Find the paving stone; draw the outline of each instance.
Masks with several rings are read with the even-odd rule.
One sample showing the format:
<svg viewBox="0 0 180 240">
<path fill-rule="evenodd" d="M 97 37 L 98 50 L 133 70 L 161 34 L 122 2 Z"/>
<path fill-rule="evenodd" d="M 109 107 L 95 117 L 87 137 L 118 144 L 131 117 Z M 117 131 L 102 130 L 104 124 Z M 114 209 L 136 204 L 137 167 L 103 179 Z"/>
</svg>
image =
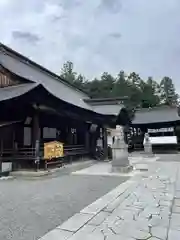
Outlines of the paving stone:
<svg viewBox="0 0 180 240">
<path fill-rule="evenodd" d="M 167 200 L 168 202 L 168 200 L 171 201 L 174 199 L 174 195 L 169 193 L 166 193 L 165 195 L 165 199 L 163 200 Z"/>
<path fill-rule="evenodd" d="M 115 233 L 112 229 L 112 227 L 110 227 L 105 223 L 103 222 L 99 227 L 98 225 L 94 231 L 95 232 L 100 232 L 98 231 L 102 232 L 105 237 L 105 238 L 110 237 L 115 235 Z"/>
<path fill-rule="evenodd" d="M 162 218 L 161 223 L 160 221 L 159 227 L 163 227 L 167 228 L 170 224 L 170 218 Z"/>
<path fill-rule="evenodd" d="M 180 215 L 180 206 L 175 206 L 174 204 L 172 211 L 174 213 L 179 213 Z"/>
<path fill-rule="evenodd" d="M 136 231 L 131 231 L 133 232 L 129 231 L 128 235 L 133 238 L 143 240 L 147 240 L 147 239 L 151 237 L 149 236 L 151 236 L 149 232 L 139 231 L 141 230 L 134 230 Z"/>
<path fill-rule="evenodd" d="M 143 240 L 144 239 L 146 239 L 145 236 L 148 237 L 146 238 L 150 237 L 148 223 L 142 224 L 142 222 L 140 221 L 119 221 L 112 227 L 113 233 L 114 231 L 117 235 L 130 237 L 135 238 L 136 235 L 137 237 L 137 239 L 142 239 L 140 238 L 141 236 Z"/>
<path fill-rule="evenodd" d="M 88 225 L 92 225 L 97 226 L 101 224 L 109 215 L 109 213 L 107 212 L 102 212 L 104 211 L 101 212 L 91 219 L 88 223 Z"/>
<path fill-rule="evenodd" d="M 172 213 L 170 225 L 170 228 L 177 230 L 179 230 L 180 232 L 180 214 L 174 213 Z"/>
<path fill-rule="evenodd" d="M 106 218 L 104 222 L 102 223 L 105 224 L 109 227 L 112 227 L 115 223 L 116 222 L 120 219 L 119 218 L 115 212 L 112 213 L 114 214 L 112 214 Z"/>
<path fill-rule="evenodd" d="M 84 239 L 85 236 L 89 236 L 87 235 L 91 233 L 95 230 L 95 227 L 93 226 L 86 225 L 74 234 L 71 236 L 70 240 L 75 240 Z"/>
<path fill-rule="evenodd" d="M 156 237 L 162 240 L 166 240 L 167 238 L 168 232 L 168 228 L 156 227 L 154 227 L 151 229 L 151 233 L 153 237 Z"/>
<path fill-rule="evenodd" d="M 133 220 L 135 216 L 136 213 L 133 211 L 119 209 L 116 211 L 118 217 L 123 220 Z"/>
<path fill-rule="evenodd" d="M 171 210 L 169 209 L 164 209 L 160 211 L 160 217 L 165 220 L 166 219 L 170 219 L 171 215 Z"/>
<path fill-rule="evenodd" d="M 161 206 L 167 206 L 171 207 L 172 205 L 172 201 L 167 201 L 161 200 L 160 203 Z"/>
<path fill-rule="evenodd" d="M 180 199 L 180 191 L 176 191 L 175 194 L 175 198 L 176 198 Z"/>
<path fill-rule="evenodd" d="M 180 207 L 180 199 L 175 199 L 174 201 L 174 205 Z"/>
<path fill-rule="evenodd" d="M 150 227 L 160 226 L 162 221 L 162 218 L 159 216 L 152 216 L 152 220 L 151 218 L 149 222 L 148 222 Z"/>
<path fill-rule="evenodd" d="M 160 208 L 156 207 L 157 208 L 153 207 L 148 207 L 144 210 L 148 213 L 151 213 L 153 215 L 159 215 L 160 213 Z"/>
<path fill-rule="evenodd" d="M 46 235 L 39 239 L 40 240 L 65 240 L 69 239 L 72 235 L 74 233 L 66 231 L 59 229 L 55 229 L 51 231 L 46 234 Z"/>
<path fill-rule="evenodd" d="M 137 201 L 133 203 L 133 206 L 140 209 L 144 209 L 148 204 L 144 202 L 139 201 L 138 203 Z"/>
<path fill-rule="evenodd" d="M 57 228 L 61 228 L 60 229 L 69 231 L 74 232 L 78 230 L 90 220 L 95 215 L 91 214 L 87 214 L 80 213 L 76 214 L 65 222 L 60 226 Z"/>
<path fill-rule="evenodd" d="M 117 235 L 113 235 L 115 236 L 107 237 L 106 240 L 134 240 L 134 238 L 131 238 L 123 236 Z"/>
<path fill-rule="evenodd" d="M 134 228 L 134 224 L 130 224 L 134 222 L 132 221 L 120 221 L 120 220 L 115 223 L 117 224 L 114 224 L 111 228 L 115 234 L 127 235 L 127 232 L 131 231 L 131 233 Z M 128 229 L 127 227 L 128 225 Z"/>
<path fill-rule="evenodd" d="M 155 237 L 151 237 L 147 240 L 161 240 Z"/>
<path fill-rule="evenodd" d="M 180 182 L 177 182 L 176 185 L 176 191 L 180 191 Z"/>
<path fill-rule="evenodd" d="M 130 211 L 132 213 L 133 213 L 134 216 L 140 215 L 139 214 L 142 210 L 143 209 L 136 208 L 132 205 L 133 206 L 129 206 L 123 207 L 123 209 L 121 210 Z M 120 208 L 119 207 L 119 209 L 120 209 Z"/>
<path fill-rule="evenodd" d="M 85 233 L 81 235 L 77 234 L 75 234 L 70 238 L 67 240 L 93 240 L 91 239 L 96 240 L 104 240 L 104 234 L 103 236 L 102 232 L 98 231 L 100 232 Z"/>
<path fill-rule="evenodd" d="M 168 240 L 179 240 L 180 238 L 180 231 L 175 230 L 171 229 L 170 228 L 168 235 Z"/>
<path fill-rule="evenodd" d="M 133 229 L 142 231 L 149 232 L 149 221 L 147 219 L 143 219 L 139 218 L 139 219 L 136 220 L 138 221 L 133 221 L 131 224 L 131 225 Z"/>
<path fill-rule="evenodd" d="M 118 197 L 112 202 L 108 204 L 108 206 L 102 211 L 113 212 L 113 210 L 119 206 L 126 198 L 131 193 L 128 191 L 126 191 Z"/>
</svg>

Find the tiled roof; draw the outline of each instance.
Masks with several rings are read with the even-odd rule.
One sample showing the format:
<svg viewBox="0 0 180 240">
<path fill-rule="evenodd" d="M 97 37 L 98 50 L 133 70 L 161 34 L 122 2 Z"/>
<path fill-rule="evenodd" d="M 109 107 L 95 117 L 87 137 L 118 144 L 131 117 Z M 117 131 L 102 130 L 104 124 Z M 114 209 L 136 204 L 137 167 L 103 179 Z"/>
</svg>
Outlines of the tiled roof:
<svg viewBox="0 0 180 240">
<path fill-rule="evenodd" d="M 91 110 L 91 107 L 86 103 L 85 103 L 83 99 L 89 98 L 88 95 L 74 88 L 58 76 L 48 70 L 47 70 L 33 62 L 29 60 L 30 61 L 24 59 L 24 56 L 20 57 L 18 53 L 16 55 L 13 50 L 12 50 L 1 44 L 0 45 L 0 63 L 7 69 L 18 76 L 22 77 L 31 81 L 44 85 L 45 88 L 51 93 L 58 98 L 62 100 L 77 106 L 87 109 Z"/>
<path fill-rule="evenodd" d="M 92 106 L 93 110 L 96 112 L 106 115 L 111 115 L 118 116 L 122 108 L 124 108 L 124 106 L 122 105 L 100 105 L 98 106 Z"/>
<path fill-rule="evenodd" d="M 34 85 L 29 83 L 30 84 L 23 84 L 16 87 L 9 87 L 6 89 L 2 89 L 0 95 L 1 93 L 0 99 L 1 101 L 7 99 L 19 96 L 29 91 L 38 85 L 42 85 L 46 90 L 54 96 L 66 102 L 84 109 L 92 111 L 100 114 L 107 115 L 111 115 L 118 116 L 123 106 L 121 105 L 104 105 L 92 106 L 87 100 L 91 100 L 87 94 L 73 87 L 64 80 L 57 75 L 53 73 L 41 66 L 4 45 L 0 43 L 0 64 L 5 68 L 18 76 L 31 81 L 34 82 Z"/>
<path fill-rule="evenodd" d="M 153 108 L 149 109 L 144 109 L 138 110 L 135 112 L 135 116 L 132 122 L 132 124 L 146 124 L 161 123 L 165 123 L 169 122 L 180 121 L 180 117 L 178 114 L 178 109 L 175 107 L 162 106 L 162 107 Z"/>
</svg>

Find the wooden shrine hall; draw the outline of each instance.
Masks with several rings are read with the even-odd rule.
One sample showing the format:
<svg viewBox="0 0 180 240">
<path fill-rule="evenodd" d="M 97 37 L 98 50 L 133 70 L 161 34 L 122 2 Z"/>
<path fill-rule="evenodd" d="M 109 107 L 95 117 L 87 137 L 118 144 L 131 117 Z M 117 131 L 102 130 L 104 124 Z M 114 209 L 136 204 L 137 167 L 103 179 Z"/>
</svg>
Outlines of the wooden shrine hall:
<svg viewBox="0 0 180 240">
<path fill-rule="evenodd" d="M 147 109 L 140 109 L 135 112 L 135 116 L 131 123 L 130 136 L 132 148 L 135 150 L 143 150 L 143 142 L 145 133 L 149 133 L 150 137 L 152 137 L 152 144 L 154 140 L 161 141 L 153 144 L 156 145 L 156 150 L 162 149 L 164 153 L 165 150 L 170 150 L 174 149 L 179 150 L 180 146 L 180 119 L 179 108 L 175 106 L 160 106 L 156 107 Z"/>
<path fill-rule="evenodd" d="M 54 144 L 59 143 L 63 144 L 63 154 L 56 159 L 55 163 L 65 161 L 72 160 L 81 157 L 94 157 L 96 149 L 96 140 L 101 137 L 103 150 L 102 154 L 105 159 L 107 156 L 107 138 L 106 127 L 113 127 L 117 124 L 122 125 L 127 125 L 130 121 L 128 112 L 120 99 L 91 99 L 87 94 L 68 83 L 60 77 L 41 66 L 4 45 L 0 43 L 0 160 L 2 169 L 2 163 L 11 162 L 14 170 L 25 168 L 33 168 L 35 169 L 47 167 L 54 163 L 54 160 L 45 158 L 44 148 L 45 144 L 51 143 L 55 140 Z"/>
</svg>

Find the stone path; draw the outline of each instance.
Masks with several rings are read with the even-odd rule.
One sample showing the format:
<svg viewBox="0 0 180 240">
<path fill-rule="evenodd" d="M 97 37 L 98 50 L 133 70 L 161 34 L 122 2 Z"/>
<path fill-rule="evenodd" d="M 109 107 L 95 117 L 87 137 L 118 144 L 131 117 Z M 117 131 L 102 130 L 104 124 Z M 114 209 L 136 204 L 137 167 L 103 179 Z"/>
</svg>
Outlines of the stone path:
<svg viewBox="0 0 180 240">
<path fill-rule="evenodd" d="M 122 173 L 112 172 L 112 163 L 110 162 L 100 162 L 89 167 L 82 169 L 81 170 L 72 172 L 73 175 L 92 175 L 97 176 L 95 175 L 102 176 L 126 176 L 131 177 L 136 175 L 139 174 L 139 169 L 143 170 L 147 170 L 149 164 L 150 164 L 158 160 L 158 157 L 144 158 L 146 157 L 140 156 L 131 156 L 129 157 L 130 165 L 132 165 L 134 169 L 134 171 L 127 173 Z"/>
<path fill-rule="evenodd" d="M 155 162 L 149 165 L 149 171 L 133 177 L 90 205 L 61 225 L 40 239 L 42 240 L 82 240 L 117 240 L 176 240 L 180 239 L 180 167 L 179 163 L 165 163 Z"/>
</svg>

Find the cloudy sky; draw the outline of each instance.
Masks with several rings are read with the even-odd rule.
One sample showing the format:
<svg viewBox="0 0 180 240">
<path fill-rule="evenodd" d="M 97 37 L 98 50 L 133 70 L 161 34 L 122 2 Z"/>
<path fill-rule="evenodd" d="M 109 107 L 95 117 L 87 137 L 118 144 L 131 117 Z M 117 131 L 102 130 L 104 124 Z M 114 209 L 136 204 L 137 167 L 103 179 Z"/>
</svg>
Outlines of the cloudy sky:
<svg viewBox="0 0 180 240">
<path fill-rule="evenodd" d="M 127 72 L 136 71 L 144 78 L 152 76 L 158 81 L 165 75 L 172 77 L 179 93 L 180 90 L 180 0 L 33 0 L 29 1 L 23 0 L 0 0 L 0 41 L 20 52 L 55 72 L 59 72 L 64 61 L 70 60 L 74 63 L 76 71 L 80 72 L 89 78 L 100 75 L 104 70 L 114 74 L 121 70 Z"/>
</svg>

